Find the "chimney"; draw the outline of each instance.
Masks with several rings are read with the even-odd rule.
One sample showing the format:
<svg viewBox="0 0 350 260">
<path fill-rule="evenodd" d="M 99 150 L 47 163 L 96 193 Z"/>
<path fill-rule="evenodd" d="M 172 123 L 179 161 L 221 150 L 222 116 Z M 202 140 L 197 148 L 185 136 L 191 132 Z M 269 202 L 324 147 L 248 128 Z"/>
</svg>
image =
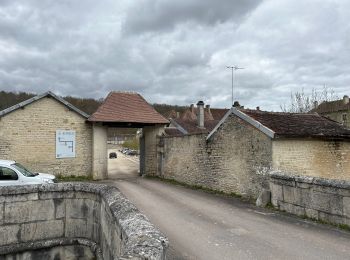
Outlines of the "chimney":
<svg viewBox="0 0 350 260">
<path fill-rule="evenodd" d="M 317 108 L 318 106 L 318 101 L 314 101 L 313 104 L 314 108 Z"/>
<path fill-rule="evenodd" d="M 197 122 L 199 123 L 197 123 L 199 128 L 204 128 L 204 102 L 202 101 L 198 101 L 197 106 Z"/>
<path fill-rule="evenodd" d="M 348 104 L 349 102 L 349 96 L 345 95 L 344 94 L 343 100 L 344 104 Z"/>
<path fill-rule="evenodd" d="M 191 103 L 190 108 L 191 113 L 194 113 L 194 104 L 192 104 Z"/>
<path fill-rule="evenodd" d="M 207 105 L 205 106 L 208 113 L 212 112 L 210 110 L 210 105 Z"/>
</svg>

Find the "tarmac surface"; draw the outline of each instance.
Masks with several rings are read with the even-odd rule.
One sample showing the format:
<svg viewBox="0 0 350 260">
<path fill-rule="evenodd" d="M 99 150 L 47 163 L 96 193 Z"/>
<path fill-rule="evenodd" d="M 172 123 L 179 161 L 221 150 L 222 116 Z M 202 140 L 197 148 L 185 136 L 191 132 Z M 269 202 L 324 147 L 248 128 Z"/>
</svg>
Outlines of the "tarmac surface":
<svg viewBox="0 0 350 260">
<path fill-rule="evenodd" d="M 350 233 L 327 225 L 318 224 L 311 221 L 305 220 L 286 214 L 267 209 L 262 209 L 236 198 L 211 194 L 197 190 L 193 190 L 154 179 L 143 178 L 138 176 L 138 158 L 126 156 L 118 152 L 118 159 L 109 159 L 109 178 L 108 183 L 117 186 L 150 220 L 156 226 L 169 238 L 170 246 L 167 259 L 198 259 L 202 260 L 227 259 L 350 259 Z"/>
</svg>

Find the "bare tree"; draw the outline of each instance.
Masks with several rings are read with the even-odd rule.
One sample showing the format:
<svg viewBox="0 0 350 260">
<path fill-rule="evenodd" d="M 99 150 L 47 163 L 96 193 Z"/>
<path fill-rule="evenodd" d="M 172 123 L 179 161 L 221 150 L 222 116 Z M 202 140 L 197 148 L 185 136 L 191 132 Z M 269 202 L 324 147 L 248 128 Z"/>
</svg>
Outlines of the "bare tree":
<svg viewBox="0 0 350 260">
<path fill-rule="evenodd" d="M 280 106 L 280 107 L 283 112 L 302 113 L 306 113 L 313 109 L 313 108 L 317 107 L 317 105 L 325 101 L 332 101 L 338 99 L 339 99 L 335 92 L 332 88 L 328 88 L 325 84 L 322 90 L 323 91 L 317 91 L 317 90 L 313 88 L 310 94 L 305 93 L 303 88 L 300 92 L 291 93 L 290 102 L 290 103 L 287 107 L 285 104 Z"/>
</svg>

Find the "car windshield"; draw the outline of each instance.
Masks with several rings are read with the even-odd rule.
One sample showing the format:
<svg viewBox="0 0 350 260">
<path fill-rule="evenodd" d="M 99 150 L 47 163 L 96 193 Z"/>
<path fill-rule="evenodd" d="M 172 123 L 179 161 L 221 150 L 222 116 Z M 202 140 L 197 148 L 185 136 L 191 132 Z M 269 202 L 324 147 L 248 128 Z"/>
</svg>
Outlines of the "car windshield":
<svg viewBox="0 0 350 260">
<path fill-rule="evenodd" d="M 18 163 L 13 163 L 15 164 L 10 165 L 22 173 L 24 176 L 29 177 L 33 177 L 37 175 L 37 174 L 34 173 L 27 169 L 22 165 Z"/>
</svg>

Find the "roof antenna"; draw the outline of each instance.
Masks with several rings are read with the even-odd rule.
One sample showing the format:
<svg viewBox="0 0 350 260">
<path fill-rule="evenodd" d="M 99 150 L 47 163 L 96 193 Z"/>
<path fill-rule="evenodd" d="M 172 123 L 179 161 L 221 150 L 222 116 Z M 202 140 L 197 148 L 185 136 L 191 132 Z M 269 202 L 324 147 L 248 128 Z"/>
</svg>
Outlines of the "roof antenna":
<svg viewBox="0 0 350 260">
<path fill-rule="evenodd" d="M 240 67 L 239 67 L 235 65 L 236 66 L 226 66 L 226 68 L 231 69 L 232 73 L 232 107 L 234 103 L 233 91 L 234 85 L 234 77 L 235 73 L 234 72 L 238 71 L 236 70 L 245 69 Z"/>
</svg>

